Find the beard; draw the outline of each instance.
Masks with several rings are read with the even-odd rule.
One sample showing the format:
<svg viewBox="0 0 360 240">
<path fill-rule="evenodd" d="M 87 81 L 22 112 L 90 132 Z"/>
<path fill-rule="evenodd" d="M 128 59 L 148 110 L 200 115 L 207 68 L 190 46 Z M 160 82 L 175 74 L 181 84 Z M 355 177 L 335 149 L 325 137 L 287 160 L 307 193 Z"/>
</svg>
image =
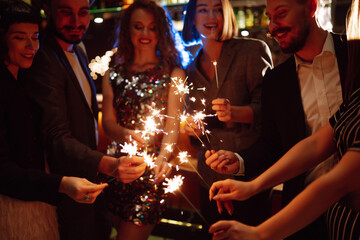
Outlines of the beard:
<svg viewBox="0 0 360 240">
<path fill-rule="evenodd" d="M 60 31 L 56 30 L 55 35 L 56 33 L 56 36 L 65 42 L 71 44 L 77 44 L 81 42 L 85 34 L 80 35 L 82 36 L 76 35 L 70 35 L 72 34 L 66 35 L 61 32 L 61 30 L 69 31 L 74 30 L 74 28 L 69 26 L 64 26 Z M 84 34 L 86 29 L 85 27 L 86 26 L 81 26 L 76 29 L 83 30 Z"/>
<path fill-rule="evenodd" d="M 310 29 L 306 28 L 301 32 L 299 32 L 298 36 L 295 38 L 291 39 L 291 41 L 287 46 L 281 47 L 282 51 L 285 53 L 290 53 L 292 54 L 297 52 L 303 48 L 305 44 L 309 34 L 309 30 Z"/>
<path fill-rule="evenodd" d="M 293 54 L 297 52 L 303 48 L 305 44 L 309 34 L 309 24 L 310 23 L 306 22 L 299 26 L 299 31 L 295 37 L 291 37 L 289 43 L 285 46 L 280 44 L 281 49 L 284 53 Z M 280 27 L 270 33 L 273 37 L 276 36 L 278 32 L 287 32 L 287 33 L 291 31 L 291 28 L 287 27 Z"/>
<path fill-rule="evenodd" d="M 87 26 L 83 26 L 83 25 L 76 28 L 76 29 L 83 30 L 83 34 L 81 36 L 77 35 L 73 35 L 69 34 L 65 35 L 62 31 L 64 30 L 67 32 L 75 29 L 74 27 L 65 25 L 61 28 L 60 29 L 55 26 L 54 22 L 50 18 L 48 26 L 51 32 L 58 38 L 62 40 L 67 43 L 72 44 L 77 44 L 81 42 L 84 36 L 87 29 Z"/>
</svg>

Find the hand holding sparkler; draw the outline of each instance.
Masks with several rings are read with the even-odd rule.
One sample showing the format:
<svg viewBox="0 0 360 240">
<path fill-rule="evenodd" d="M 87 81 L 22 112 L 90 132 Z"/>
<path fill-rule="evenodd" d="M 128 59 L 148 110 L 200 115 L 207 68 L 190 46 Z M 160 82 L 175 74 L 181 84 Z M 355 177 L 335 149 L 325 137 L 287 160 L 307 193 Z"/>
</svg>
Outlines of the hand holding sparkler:
<svg viewBox="0 0 360 240">
<path fill-rule="evenodd" d="M 137 142 L 138 146 L 143 147 L 145 146 L 145 142 L 144 138 L 141 137 L 141 133 L 138 132 L 134 130 L 130 129 L 126 129 L 124 130 L 125 132 L 125 140 L 128 142 L 132 142 L 130 141 L 135 140 Z"/>
<path fill-rule="evenodd" d="M 99 171 L 103 173 L 116 178 L 122 182 L 127 183 L 134 181 L 138 178 L 145 172 L 146 164 L 143 157 L 131 156 L 126 156 L 119 158 L 115 158 L 108 156 L 103 156 L 99 164 Z"/>
<path fill-rule="evenodd" d="M 170 163 L 168 163 L 167 159 L 161 155 L 160 154 L 157 158 L 156 157 L 154 170 L 155 174 L 155 180 L 156 178 L 157 182 L 161 182 L 165 180 L 165 179 L 171 172 L 172 168 Z"/>
<path fill-rule="evenodd" d="M 212 105 L 212 110 L 216 111 L 216 115 L 218 116 L 219 121 L 227 122 L 232 120 L 232 114 L 231 110 L 232 110 L 230 103 L 231 102 L 227 99 L 221 98 L 217 98 L 212 101 L 213 107 Z"/>
<path fill-rule="evenodd" d="M 206 163 L 210 168 L 219 173 L 224 174 L 234 174 L 238 172 L 240 167 L 240 163 L 238 158 L 233 152 L 224 150 L 220 150 L 216 152 L 213 150 L 209 151 L 209 150 L 205 152 Z"/>
<path fill-rule="evenodd" d="M 185 116 L 184 120 L 186 124 L 185 123 L 183 130 L 184 128 L 185 133 L 190 136 L 197 137 L 202 135 L 202 131 L 199 125 L 195 123 L 194 118 L 193 118 L 189 116 Z"/>
<path fill-rule="evenodd" d="M 245 182 L 239 181 L 232 179 L 225 179 L 227 180 L 218 181 L 213 183 L 209 191 L 209 197 L 210 201 L 212 200 L 216 200 L 218 205 L 219 212 L 223 211 L 221 206 L 219 210 L 219 208 L 222 204 L 227 203 L 232 200 L 236 200 L 241 201 L 246 200 L 252 196 L 258 193 L 255 186 L 253 182 Z"/>
</svg>

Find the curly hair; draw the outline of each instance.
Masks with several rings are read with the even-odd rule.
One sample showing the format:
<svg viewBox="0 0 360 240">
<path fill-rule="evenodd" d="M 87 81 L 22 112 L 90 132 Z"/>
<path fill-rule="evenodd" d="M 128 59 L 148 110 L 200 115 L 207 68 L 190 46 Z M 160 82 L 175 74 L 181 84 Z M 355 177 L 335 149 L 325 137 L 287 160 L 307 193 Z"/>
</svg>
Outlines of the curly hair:
<svg viewBox="0 0 360 240">
<path fill-rule="evenodd" d="M 10 25 L 17 23 L 29 23 L 40 24 L 41 20 L 40 9 L 35 9 L 21 0 L 0 0 L 0 65 L 3 65 L 5 61 L 7 61 L 9 57 L 8 54 L 8 47 L 5 41 L 5 36 L 9 29 Z"/>
<path fill-rule="evenodd" d="M 117 57 L 120 57 L 122 61 L 126 65 L 133 63 L 134 49 L 131 39 L 131 28 L 130 23 L 131 17 L 133 12 L 138 9 L 142 9 L 147 11 L 153 14 L 157 28 L 158 43 L 156 47 L 156 53 L 163 63 L 167 68 L 172 69 L 175 67 L 181 67 L 181 62 L 180 55 L 175 46 L 174 35 L 172 31 L 172 25 L 164 9 L 160 6 L 153 0 L 135 0 L 134 3 L 127 8 L 121 20 L 118 46 Z"/>
</svg>

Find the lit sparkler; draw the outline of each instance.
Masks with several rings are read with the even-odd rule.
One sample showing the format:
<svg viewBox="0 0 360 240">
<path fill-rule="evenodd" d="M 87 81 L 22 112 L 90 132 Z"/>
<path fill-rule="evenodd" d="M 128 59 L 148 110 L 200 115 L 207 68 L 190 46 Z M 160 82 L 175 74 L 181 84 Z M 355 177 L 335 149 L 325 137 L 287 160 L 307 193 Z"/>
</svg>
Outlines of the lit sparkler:
<svg viewBox="0 0 360 240">
<path fill-rule="evenodd" d="M 173 179 L 166 178 L 164 183 L 162 184 L 166 186 L 168 186 L 164 189 L 165 193 L 173 193 L 177 190 L 182 196 L 190 205 L 198 214 L 201 217 L 205 224 L 206 224 L 209 226 L 210 226 L 206 219 L 204 217 L 199 211 L 193 204 L 180 189 L 180 186 L 182 186 L 184 177 L 180 175 L 175 175 Z"/>
<path fill-rule="evenodd" d="M 215 74 L 216 80 L 217 88 L 219 88 L 218 76 L 217 69 L 217 61 L 213 61 L 212 63 L 213 63 L 215 70 Z"/>
</svg>

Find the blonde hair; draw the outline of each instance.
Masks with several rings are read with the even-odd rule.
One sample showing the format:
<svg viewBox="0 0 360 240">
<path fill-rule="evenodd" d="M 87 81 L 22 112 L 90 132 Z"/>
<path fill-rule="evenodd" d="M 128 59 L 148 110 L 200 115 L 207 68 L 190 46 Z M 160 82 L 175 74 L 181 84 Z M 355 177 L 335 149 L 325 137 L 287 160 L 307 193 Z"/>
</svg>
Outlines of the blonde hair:
<svg viewBox="0 0 360 240">
<path fill-rule="evenodd" d="M 347 23 L 346 27 L 347 39 L 350 40 L 359 40 L 360 38 L 359 23 L 360 19 L 359 12 L 359 0 L 353 0 L 352 4 L 347 16 Z"/>
<path fill-rule="evenodd" d="M 233 10 L 233 8 L 229 0 L 220 0 L 222 5 L 224 23 L 222 32 L 218 39 L 221 41 L 225 41 L 237 36 L 238 32 L 238 28 L 235 16 Z M 182 34 L 184 41 L 188 43 L 195 41 L 200 41 L 200 36 L 196 29 L 194 25 L 194 20 L 196 12 L 196 8 L 197 0 L 190 0 L 188 4 L 187 3 L 186 14 L 184 20 L 184 26 Z"/>
<path fill-rule="evenodd" d="M 223 11 L 223 15 L 224 21 L 222 33 L 218 40 L 223 41 L 228 40 L 230 39 L 237 36 L 238 32 L 238 28 L 233 8 L 229 0 L 221 0 Z"/>
</svg>

